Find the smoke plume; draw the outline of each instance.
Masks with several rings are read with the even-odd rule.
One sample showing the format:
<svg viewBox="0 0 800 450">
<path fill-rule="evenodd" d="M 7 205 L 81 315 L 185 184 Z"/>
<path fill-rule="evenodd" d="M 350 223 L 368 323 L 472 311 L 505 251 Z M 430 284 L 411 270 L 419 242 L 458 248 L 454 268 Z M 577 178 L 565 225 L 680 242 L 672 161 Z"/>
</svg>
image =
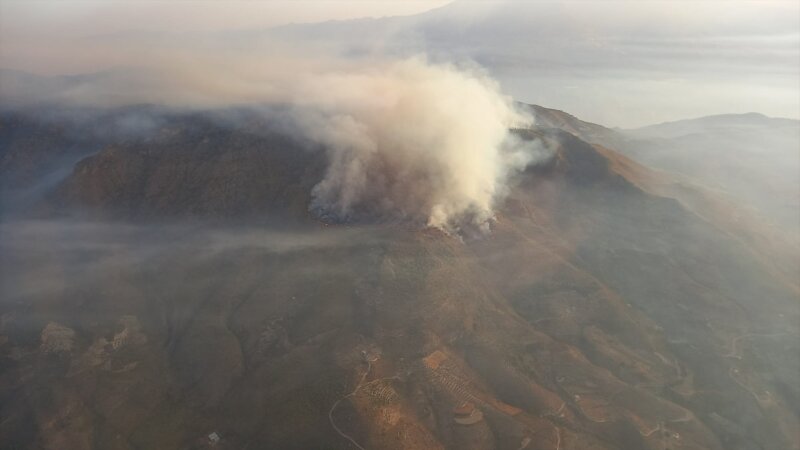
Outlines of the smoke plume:
<svg viewBox="0 0 800 450">
<path fill-rule="evenodd" d="M 328 166 L 323 179 L 313 189 L 310 210 L 325 221 L 398 221 L 458 233 L 464 228 L 488 230 L 495 206 L 505 195 L 509 176 L 543 155 L 536 142 L 521 142 L 508 132 L 510 127 L 531 125 L 533 119 L 515 108 L 513 100 L 501 93 L 498 84 L 477 68 L 469 69 L 448 64 L 435 64 L 422 57 L 349 59 L 318 53 L 305 54 L 292 46 L 288 49 L 272 46 L 268 63 L 262 63 L 249 51 L 223 53 L 200 50 L 178 52 L 163 48 L 160 52 L 142 50 L 137 67 L 63 79 L 50 85 L 39 79 L 27 90 L 24 78 L 6 86 L 2 97 L 21 102 L 45 102 L 40 93 L 45 92 L 50 102 L 106 107 L 154 102 L 177 108 L 210 109 L 250 106 L 264 112 L 266 122 L 292 125 L 286 128 L 327 149 Z M 280 108 L 282 116 L 263 105 L 290 105 Z"/>
<path fill-rule="evenodd" d="M 535 143 L 522 143 L 509 134 L 509 127 L 530 124 L 533 120 L 515 109 L 511 99 L 501 94 L 495 82 L 478 72 L 461 70 L 449 65 L 432 65 L 419 57 L 372 66 L 358 71 L 317 76 L 301 89 L 304 98 L 294 100 L 303 110 L 295 116 L 307 135 L 328 149 L 329 164 L 324 178 L 313 190 L 312 211 L 327 220 L 342 221 L 373 219 L 400 220 L 456 232 L 466 226 L 486 230 L 493 216 L 493 207 L 505 194 L 508 177 L 531 162 L 540 152 Z"/>
</svg>

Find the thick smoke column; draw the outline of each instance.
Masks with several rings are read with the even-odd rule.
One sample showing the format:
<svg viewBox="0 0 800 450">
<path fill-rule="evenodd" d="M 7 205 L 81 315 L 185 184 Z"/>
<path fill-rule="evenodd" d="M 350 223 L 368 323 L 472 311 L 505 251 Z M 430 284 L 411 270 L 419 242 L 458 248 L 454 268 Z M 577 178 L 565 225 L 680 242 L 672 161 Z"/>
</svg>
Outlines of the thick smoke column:
<svg viewBox="0 0 800 450">
<path fill-rule="evenodd" d="M 324 179 L 314 188 L 311 210 L 324 218 L 335 220 L 358 220 L 364 218 L 408 221 L 451 231 L 468 226 L 486 229 L 493 216 L 493 206 L 505 194 L 507 177 L 513 172 L 522 169 L 536 157 L 534 146 L 528 142 L 528 148 L 509 134 L 509 127 L 532 123 L 532 119 L 515 110 L 512 100 L 500 93 L 497 84 L 482 74 L 463 71 L 451 66 L 427 64 L 422 58 L 382 64 L 358 71 L 315 76 L 303 90 L 304 97 L 296 102 L 304 111 L 297 115 L 306 133 L 328 149 L 329 164 Z"/>
<path fill-rule="evenodd" d="M 432 64 L 422 57 L 399 60 L 377 57 L 347 59 L 321 52 L 307 52 L 305 47 L 269 45 L 269 59 L 255 57 L 250 49 L 220 53 L 219 48 L 140 49 L 136 68 L 67 80 L 65 87 L 57 83 L 50 91 L 34 84 L 32 91 L 13 86 L 0 93 L 0 97 L 36 104 L 44 101 L 104 108 L 131 104 L 152 103 L 178 108 L 206 110 L 251 107 L 265 113 L 265 121 L 326 147 L 328 164 L 324 177 L 313 189 L 310 210 L 323 219 L 334 221 L 402 221 L 458 233 L 466 228 L 488 230 L 496 203 L 505 196 L 509 176 L 544 155 L 539 143 L 521 142 L 509 133 L 509 127 L 530 125 L 533 119 L 515 109 L 513 101 L 501 93 L 497 83 L 478 70 L 460 69 L 452 65 Z M 280 105 L 276 110 L 263 106 Z M 238 126 L 233 119 L 225 124 Z"/>
</svg>

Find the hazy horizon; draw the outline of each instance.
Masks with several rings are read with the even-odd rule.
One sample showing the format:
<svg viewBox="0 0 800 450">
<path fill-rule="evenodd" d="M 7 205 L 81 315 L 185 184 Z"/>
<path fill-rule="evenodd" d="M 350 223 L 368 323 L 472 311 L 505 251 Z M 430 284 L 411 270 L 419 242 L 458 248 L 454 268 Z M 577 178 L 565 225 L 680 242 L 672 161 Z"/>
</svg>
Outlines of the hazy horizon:
<svg viewBox="0 0 800 450">
<path fill-rule="evenodd" d="M 164 92 L 186 91 L 180 102 L 201 97 L 209 104 L 276 99 L 264 89 L 285 89 L 278 80 L 315 73 L 336 72 L 409 57 L 422 57 L 434 64 L 453 64 L 462 69 L 483 71 L 498 82 L 503 93 L 517 100 L 558 109 L 606 126 L 628 128 L 717 114 L 757 112 L 774 117 L 800 119 L 800 9 L 796 2 L 514 2 L 425 1 L 401 2 L 312 1 L 308 2 L 259 1 L 235 3 L 235 8 L 219 2 L 21 2 L 5 0 L 0 5 L 0 66 L 5 72 L 0 88 L 4 101 L 41 95 L 41 85 L 8 74 L 9 69 L 49 76 L 103 75 L 84 78 L 80 87 L 52 88 L 50 100 L 123 104 L 126 90 L 135 89 L 142 100 L 162 101 Z M 175 66 L 207 77 L 201 87 L 185 81 L 187 73 L 176 73 Z M 236 95 L 231 98 L 229 86 L 236 84 Z"/>
</svg>

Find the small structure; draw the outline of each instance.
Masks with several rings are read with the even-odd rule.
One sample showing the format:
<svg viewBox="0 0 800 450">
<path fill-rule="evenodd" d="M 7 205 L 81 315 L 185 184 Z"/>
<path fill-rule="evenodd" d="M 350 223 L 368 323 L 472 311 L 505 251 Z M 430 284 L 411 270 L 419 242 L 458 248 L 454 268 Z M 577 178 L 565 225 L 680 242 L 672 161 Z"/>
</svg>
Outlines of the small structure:
<svg viewBox="0 0 800 450">
<path fill-rule="evenodd" d="M 215 446 L 219 443 L 221 438 L 217 432 L 213 432 L 208 435 L 208 439 L 209 443 L 211 446 Z"/>
<path fill-rule="evenodd" d="M 453 409 L 454 421 L 458 424 L 466 426 L 475 424 L 479 422 L 483 419 L 483 415 L 481 411 L 476 408 L 471 402 L 465 402 Z"/>
</svg>

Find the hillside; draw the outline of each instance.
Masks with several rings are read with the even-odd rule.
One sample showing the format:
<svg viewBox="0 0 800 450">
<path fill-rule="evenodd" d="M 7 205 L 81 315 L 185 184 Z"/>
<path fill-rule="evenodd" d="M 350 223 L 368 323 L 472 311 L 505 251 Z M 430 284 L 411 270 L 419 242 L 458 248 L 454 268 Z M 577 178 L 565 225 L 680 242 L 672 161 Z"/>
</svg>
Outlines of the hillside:
<svg viewBox="0 0 800 450">
<path fill-rule="evenodd" d="M 459 237 L 397 223 L 324 224 L 308 213 L 309 193 L 324 171 L 322 153 L 297 138 L 273 133 L 255 121 L 234 127 L 200 116 L 175 115 L 141 136 L 111 138 L 40 195 L 36 220 L 24 214 L 0 222 L 1 324 L 0 440 L 18 448 L 210 448 L 216 432 L 215 448 L 551 449 L 800 448 L 796 432 L 800 410 L 797 285 L 770 261 L 774 248 L 753 245 L 721 226 L 729 220 L 723 212 L 701 211 L 717 200 L 691 204 L 703 192 L 587 139 L 613 132 L 596 125 L 583 125 L 570 115 L 540 109 L 539 127 L 514 131 L 520 139 L 541 142 L 553 151 L 552 157 L 518 175 L 487 236 Z M 37 131 L 38 139 L 62 140 L 60 132 Z M 26 146 L 22 132 L 3 139 Z"/>
</svg>

